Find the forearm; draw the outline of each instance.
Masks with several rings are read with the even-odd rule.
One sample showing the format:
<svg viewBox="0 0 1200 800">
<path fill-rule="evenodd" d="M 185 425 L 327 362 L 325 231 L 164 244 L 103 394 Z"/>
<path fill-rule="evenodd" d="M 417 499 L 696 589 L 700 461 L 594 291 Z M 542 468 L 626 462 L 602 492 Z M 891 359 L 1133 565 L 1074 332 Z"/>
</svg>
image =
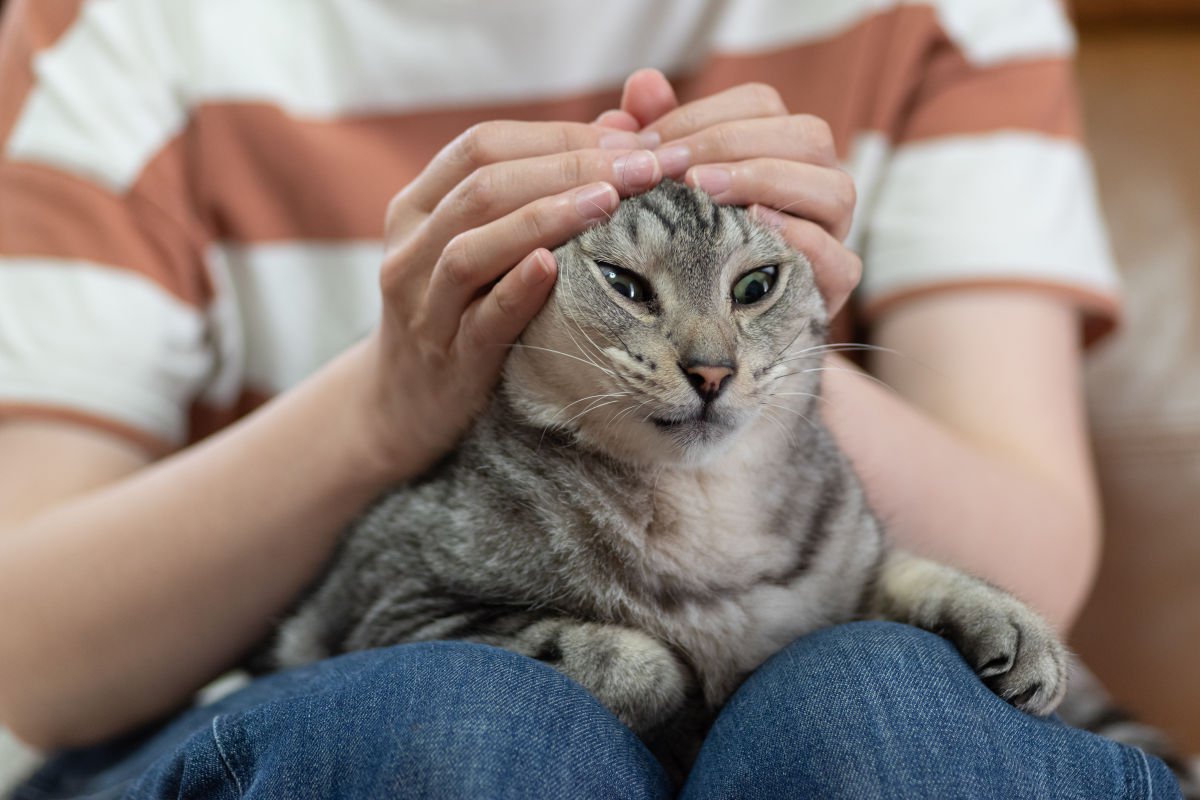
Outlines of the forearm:
<svg viewBox="0 0 1200 800">
<path fill-rule="evenodd" d="M 825 418 L 862 477 L 873 505 L 897 544 L 961 568 L 1005 587 L 1040 610 L 1059 630 L 1067 630 L 1083 604 L 1092 581 L 1098 555 L 1098 517 L 1093 496 L 1085 490 L 1074 490 L 984 443 L 966 439 L 839 360 L 829 362 L 838 369 L 824 372 Z"/>
<path fill-rule="evenodd" d="M 389 482 L 383 463 L 374 454 L 349 399 L 367 395 L 347 384 L 363 376 L 361 347 L 340 358 L 313 379 L 222 434 L 107 487 L 80 496 L 13 527 L 0 536 L 0 607 L 6 610 L 0 638 L 0 719 L 33 744 L 60 747 L 97 740 L 167 711 L 185 701 L 195 689 L 233 663 L 268 632 L 273 621 L 312 577 L 330 552 L 341 527 Z"/>
</svg>

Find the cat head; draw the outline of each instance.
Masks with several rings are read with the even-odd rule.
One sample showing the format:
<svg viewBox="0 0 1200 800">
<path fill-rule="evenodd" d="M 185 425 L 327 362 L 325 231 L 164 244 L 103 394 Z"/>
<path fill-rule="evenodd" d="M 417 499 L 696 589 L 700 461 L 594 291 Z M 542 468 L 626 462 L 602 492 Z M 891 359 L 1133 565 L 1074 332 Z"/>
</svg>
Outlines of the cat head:
<svg viewBox="0 0 1200 800">
<path fill-rule="evenodd" d="M 781 401 L 773 399 L 787 383 L 787 391 L 817 394 L 818 378 L 819 357 L 796 355 L 825 341 L 827 316 L 808 261 L 788 246 L 777 232 L 757 222 L 743 208 L 717 205 L 703 192 L 666 180 L 646 194 L 623 201 L 608 223 L 593 227 L 555 251 L 560 273 L 551 299 L 527 329 L 509 361 L 503 387 L 514 407 L 531 424 L 560 429 L 581 443 L 619 459 L 639 463 L 704 463 Z"/>
</svg>

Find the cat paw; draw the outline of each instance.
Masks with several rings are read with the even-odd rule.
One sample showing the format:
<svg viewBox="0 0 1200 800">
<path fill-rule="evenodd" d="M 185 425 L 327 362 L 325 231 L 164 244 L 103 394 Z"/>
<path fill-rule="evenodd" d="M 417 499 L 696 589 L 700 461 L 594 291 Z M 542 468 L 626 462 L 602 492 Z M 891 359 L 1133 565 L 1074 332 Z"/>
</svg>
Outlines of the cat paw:
<svg viewBox="0 0 1200 800">
<path fill-rule="evenodd" d="M 997 589 L 980 585 L 954 601 L 938 626 L 938 632 L 953 642 L 984 683 L 1000 697 L 1023 711 L 1040 716 L 1049 715 L 1061 701 L 1066 691 L 1068 653 L 1056 634 L 1040 616 L 1015 598 Z"/>
<path fill-rule="evenodd" d="M 639 734 L 653 729 L 679 712 L 683 705 L 692 682 L 690 673 L 670 649 L 654 637 L 633 628 L 595 623 L 583 623 L 563 632 L 559 639 L 562 657 L 556 666 L 587 688 L 624 723 Z"/>
</svg>

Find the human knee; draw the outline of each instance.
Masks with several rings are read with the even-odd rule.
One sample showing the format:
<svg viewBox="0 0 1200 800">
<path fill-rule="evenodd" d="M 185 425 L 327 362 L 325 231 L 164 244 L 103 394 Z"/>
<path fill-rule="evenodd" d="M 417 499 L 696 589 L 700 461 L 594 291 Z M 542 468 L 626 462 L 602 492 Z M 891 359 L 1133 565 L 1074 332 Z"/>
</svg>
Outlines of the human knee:
<svg viewBox="0 0 1200 800">
<path fill-rule="evenodd" d="M 618 780 L 640 786 L 655 786 L 657 765 L 631 733 L 582 689 L 552 668 L 510 652 L 465 642 L 438 642 L 370 651 L 334 660 L 320 687 L 302 696 L 272 702 L 214 721 L 213 734 L 230 770 L 243 785 L 266 779 L 275 785 L 296 781 L 321 789 L 321 796 L 508 796 L 513 786 L 528 790 L 530 780 Z"/>
</svg>

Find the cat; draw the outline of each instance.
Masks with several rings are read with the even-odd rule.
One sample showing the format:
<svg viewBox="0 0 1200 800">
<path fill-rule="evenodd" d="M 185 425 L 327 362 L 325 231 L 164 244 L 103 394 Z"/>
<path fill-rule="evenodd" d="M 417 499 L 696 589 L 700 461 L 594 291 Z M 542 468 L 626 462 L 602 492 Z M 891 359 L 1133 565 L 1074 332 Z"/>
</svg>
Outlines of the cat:
<svg viewBox="0 0 1200 800">
<path fill-rule="evenodd" d="M 351 527 L 324 576 L 280 627 L 272 650 L 276 667 L 287 667 L 358 649 L 437 639 L 469 640 L 507 648 L 551 664 L 584 686 L 682 775 L 713 715 L 746 675 L 795 638 L 820 627 L 866 617 L 905 622 L 947 636 L 996 694 L 1032 714 L 1048 714 L 1064 695 L 1067 653 L 1049 625 L 1013 596 L 972 576 L 891 547 L 851 467 L 822 421 L 818 400 L 828 318 L 808 260 L 742 208 L 718 205 L 700 191 L 666 180 L 648 193 L 623 201 L 611 219 L 555 250 L 560 275 L 551 298 L 514 347 L 490 404 L 454 452 L 427 475 L 384 496 Z"/>
</svg>

